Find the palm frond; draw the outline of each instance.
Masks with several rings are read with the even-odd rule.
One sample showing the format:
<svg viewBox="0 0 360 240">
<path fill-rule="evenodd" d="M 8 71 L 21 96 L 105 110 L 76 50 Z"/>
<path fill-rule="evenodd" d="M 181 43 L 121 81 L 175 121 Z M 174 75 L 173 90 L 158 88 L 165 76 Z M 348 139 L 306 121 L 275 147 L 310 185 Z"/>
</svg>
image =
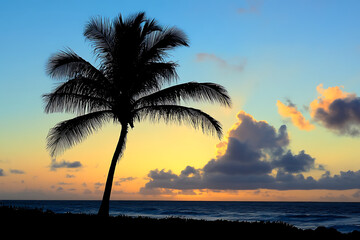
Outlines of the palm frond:
<svg viewBox="0 0 360 240">
<path fill-rule="evenodd" d="M 152 62 L 147 64 L 141 69 L 139 69 L 139 73 L 137 78 L 132 81 L 132 85 L 128 88 L 128 92 L 135 97 L 139 97 L 144 96 L 155 91 L 159 91 L 165 82 L 170 83 L 173 81 L 179 79 L 176 70 L 177 64 L 173 62 Z"/>
<path fill-rule="evenodd" d="M 91 41 L 92 45 L 94 49 L 94 52 L 98 59 L 105 60 L 108 62 L 113 59 L 114 37 L 114 29 L 112 23 L 107 19 L 99 17 L 95 17 L 90 19 L 86 26 L 84 31 L 84 35 L 87 40 Z"/>
<path fill-rule="evenodd" d="M 207 101 L 212 103 L 217 102 L 224 106 L 229 107 L 231 106 L 231 100 L 225 88 L 220 85 L 212 83 L 208 83 L 188 82 L 189 83 L 180 84 L 166 88 L 141 98 L 135 103 L 138 107 L 156 105 L 179 104 L 181 100 L 185 101 L 189 100 L 202 101 Z"/>
<path fill-rule="evenodd" d="M 145 22 L 141 31 L 141 39 L 142 39 L 144 43 L 146 38 L 150 33 L 154 32 L 163 30 L 162 29 L 162 28 L 157 22 L 155 19 L 150 20 L 152 21 L 148 20 Z"/>
<path fill-rule="evenodd" d="M 61 82 L 53 91 L 53 92 L 62 93 L 72 93 L 76 94 L 87 95 L 95 97 L 105 98 L 111 95 L 111 86 L 108 82 L 104 81 L 98 81 L 90 78 L 80 77 L 75 77 L 77 78 L 70 79 L 64 82 Z"/>
<path fill-rule="evenodd" d="M 160 31 L 153 32 L 149 35 L 145 44 L 145 48 L 141 54 L 141 58 L 145 61 L 161 61 L 167 56 L 166 51 L 172 50 L 174 48 L 180 46 L 188 46 L 188 38 L 185 33 L 181 30 L 175 27 L 165 28 Z"/>
<path fill-rule="evenodd" d="M 72 50 L 69 48 L 58 52 L 50 57 L 47 63 L 46 71 L 49 76 L 53 78 L 73 78 L 79 76 L 87 77 L 90 78 L 103 79 L 104 77 L 101 71 L 100 71 L 91 64 L 79 56 Z"/>
<path fill-rule="evenodd" d="M 196 129 L 201 129 L 203 133 L 209 133 L 213 135 L 217 135 L 221 140 L 222 136 L 222 128 L 220 123 L 209 115 L 205 113 L 198 109 L 176 105 L 160 105 L 156 106 L 148 106 L 137 109 L 134 113 L 134 118 L 140 121 L 148 118 L 152 121 L 157 122 L 163 120 L 167 123 L 187 124 Z"/>
<path fill-rule="evenodd" d="M 66 149 L 70 148 L 74 145 L 81 142 L 83 140 L 94 131 L 99 130 L 104 123 L 109 121 L 114 118 L 114 117 L 111 111 L 99 111 L 97 112 L 91 113 L 76 117 L 75 118 L 58 123 L 55 127 L 50 130 L 47 139 L 47 148 L 50 152 L 51 156 L 55 156 L 62 152 Z"/>
<path fill-rule="evenodd" d="M 133 29 L 139 30 L 141 28 L 141 24 L 147 21 L 145 12 L 140 12 L 138 13 L 137 13 L 127 17 L 124 23 L 126 25 Z"/>
<path fill-rule="evenodd" d="M 174 62 L 169 61 L 171 62 L 151 62 L 147 64 L 144 68 L 145 75 L 150 75 L 150 74 L 158 80 L 156 81 L 160 83 L 166 82 L 170 83 L 171 82 L 178 79 L 178 74 L 177 76 L 176 68 L 178 64 Z"/>
<path fill-rule="evenodd" d="M 55 91 L 55 92 L 48 94 L 43 95 L 44 102 L 46 103 L 45 109 L 45 113 L 52 113 L 59 112 L 74 113 L 78 115 L 84 114 L 96 111 L 105 110 L 110 110 L 112 106 L 110 102 L 102 98 L 79 94 L 71 93 L 64 93 Z"/>
</svg>

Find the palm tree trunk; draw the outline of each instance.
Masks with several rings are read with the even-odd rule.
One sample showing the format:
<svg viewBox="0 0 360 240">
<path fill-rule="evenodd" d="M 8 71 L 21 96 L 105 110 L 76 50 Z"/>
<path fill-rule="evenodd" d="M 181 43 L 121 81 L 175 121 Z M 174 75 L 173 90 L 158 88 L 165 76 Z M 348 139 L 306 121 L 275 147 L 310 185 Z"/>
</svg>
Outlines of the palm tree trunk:
<svg viewBox="0 0 360 240">
<path fill-rule="evenodd" d="M 126 124 L 122 124 L 122 127 L 118 143 L 115 150 L 111 163 L 108 174 L 104 192 L 102 201 L 98 213 L 99 216 L 109 216 L 109 204 L 111 192 L 113 181 L 114 174 L 117 162 L 125 146 L 127 131 L 128 133 L 128 125 Z"/>
</svg>

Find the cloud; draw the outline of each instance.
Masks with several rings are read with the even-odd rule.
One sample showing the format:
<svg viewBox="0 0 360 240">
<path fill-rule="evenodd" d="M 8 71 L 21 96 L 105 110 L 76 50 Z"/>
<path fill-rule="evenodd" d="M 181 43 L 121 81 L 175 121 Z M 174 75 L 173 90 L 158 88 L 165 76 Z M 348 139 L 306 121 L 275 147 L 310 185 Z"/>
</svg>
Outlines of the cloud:
<svg viewBox="0 0 360 240">
<path fill-rule="evenodd" d="M 356 192 L 352 195 L 354 198 L 360 198 L 360 191 L 358 191 Z"/>
<path fill-rule="evenodd" d="M 360 97 L 356 96 L 356 94 L 343 91 L 343 86 L 328 87 L 327 89 L 324 89 L 323 84 L 319 84 L 316 89 L 318 93 L 318 97 L 310 103 L 308 108 L 312 121 L 317 123 L 326 128 L 339 135 L 344 135 L 356 137 L 360 137 Z M 314 125 L 310 124 L 297 109 L 295 105 L 290 102 L 286 105 L 279 101 L 277 101 L 278 111 L 281 116 L 290 118 L 294 125 L 303 130 L 310 130 L 314 129 Z"/>
<path fill-rule="evenodd" d="M 323 109 L 327 111 L 332 102 L 338 99 L 343 99 L 356 97 L 354 96 L 356 95 L 345 92 L 342 90 L 343 86 L 340 86 L 330 87 L 326 89 L 323 88 L 323 84 L 319 84 L 316 88 L 316 89 L 318 93 L 318 98 L 311 102 L 310 106 L 312 118 L 316 113 L 317 109 Z"/>
<path fill-rule="evenodd" d="M 229 69 L 241 72 L 243 71 L 246 63 L 246 60 L 242 60 L 241 62 L 236 64 L 232 64 L 225 60 L 219 57 L 214 54 L 204 53 L 200 53 L 196 55 L 196 60 L 199 62 L 210 61 L 216 63 L 220 68 Z"/>
<path fill-rule="evenodd" d="M 310 112 L 312 117 L 318 122 L 327 128 L 341 135 L 360 136 L 360 98 L 355 95 L 357 94 L 344 92 L 341 88 L 344 87 L 330 87 L 326 89 L 323 88 L 323 84 L 320 84 L 317 88 L 319 96 L 310 105 Z"/>
<path fill-rule="evenodd" d="M 58 185 L 72 185 L 72 183 L 62 182 L 58 182 Z"/>
<path fill-rule="evenodd" d="M 169 195 L 171 196 L 176 194 L 171 190 L 169 189 L 153 188 L 148 188 L 144 187 L 140 189 L 139 193 L 143 195 Z"/>
<path fill-rule="evenodd" d="M 229 175 L 240 174 L 244 175 L 261 174 L 267 174 L 272 171 L 272 167 L 270 162 L 264 161 L 261 160 L 262 156 L 261 152 L 254 150 L 247 144 L 239 141 L 238 139 L 230 137 L 228 141 L 226 153 L 218 159 L 213 159 L 208 162 L 203 169 L 206 173 L 211 173 L 215 174 L 217 173 Z"/>
<path fill-rule="evenodd" d="M 183 191 L 193 195 L 195 190 L 207 189 L 214 190 L 254 190 L 261 189 L 284 190 L 305 190 L 318 189 L 337 190 L 360 189 L 360 171 L 342 171 L 338 174 L 333 175 L 327 170 L 318 180 L 311 176 L 304 177 L 304 173 L 314 170 L 323 171 L 325 170 L 324 166 L 316 164 L 316 159 L 303 150 L 296 154 L 289 148 L 290 141 L 285 124 L 277 130 L 266 121 L 258 121 L 248 114 L 242 111 L 237 114 L 238 122 L 228 131 L 226 140 L 217 145 L 218 149 L 218 155 L 212 159 L 202 168 L 197 169 L 191 166 L 187 166 L 179 175 L 169 170 L 151 170 L 148 175 L 149 180 L 140 191 L 140 193 L 153 195 L 160 194 L 174 194 L 174 190 Z"/>
<path fill-rule="evenodd" d="M 99 189 L 101 187 L 105 185 L 106 184 L 99 182 L 98 182 L 94 183 L 94 185 L 95 189 Z"/>
<path fill-rule="evenodd" d="M 306 154 L 304 150 L 300 151 L 300 153 L 296 155 L 292 155 L 294 154 L 289 150 L 286 154 L 281 156 L 278 160 L 274 160 L 272 164 L 273 166 L 281 169 L 286 172 L 293 173 L 307 172 L 311 170 L 311 169 L 315 169 L 315 158 L 311 157 L 310 155 Z"/>
<path fill-rule="evenodd" d="M 56 159 L 53 159 L 51 163 L 50 168 L 51 171 L 55 171 L 60 168 L 64 168 L 71 169 L 81 168 L 82 166 L 82 165 L 79 161 L 69 162 L 64 160 L 60 162 L 56 162 Z"/>
<path fill-rule="evenodd" d="M 140 192 L 144 192 L 145 189 L 163 188 L 174 189 L 191 189 L 200 183 L 201 179 L 199 171 L 192 167 L 188 166 L 182 171 L 180 175 L 174 174 L 171 170 L 165 171 L 164 169 L 160 171 L 158 169 L 152 170 L 149 172 L 148 176 L 151 180 L 146 184 L 145 188 Z M 202 188 L 198 186 L 194 188 Z M 191 171 L 191 175 L 190 172 L 188 172 Z"/>
<path fill-rule="evenodd" d="M 0 176 L 5 176 L 4 170 L 0 168 Z"/>
<path fill-rule="evenodd" d="M 285 147 L 289 144 L 289 135 L 288 137 L 286 126 L 284 125 L 281 126 L 278 131 L 274 127 L 270 125 L 265 121 L 258 121 L 252 116 L 244 111 L 240 111 L 237 115 L 238 122 L 235 123 L 230 129 L 228 133 L 228 138 L 234 138 L 246 144 L 253 149 L 267 149 L 280 150 L 280 148 Z"/>
<path fill-rule="evenodd" d="M 10 173 L 15 174 L 25 174 L 25 172 L 21 170 L 15 169 L 10 169 Z"/>
<path fill-rule="evenodd" d="M 253 13 L 259 14 L 260 12 L 260 8 L 262 7 L 263 3 L 263 1 L 261 0 L 248 0 L 246 1 L 248 6 L 244 8 L 238 8 L 237 11 L 238 14 L 245 14 L 250 13 L 255 14 Z"/>
<path fill-rule="evenodd" d="M 129 182 L 134 180 L 138 178 L 130 177 L 126 177 L 128 178 L 119 178 L 119 180 L 114 182 L 114 183 L 116 186 L 120 186 L 123 182 Z"/>
<path fill-rule="evenodd" d="M 308 120 L 307 121 L 301 112 L 300 112 L 294 104 L 289 101 L 288 100 L 288 105 L 283 104 L 282 102 L 278 100 L 277 103 L 278 111 L 280 115 L 286 118 L 290 118 L 292 123 L 297 127 L 302 130 L 304 130 L 309 131 L 314 129 L 316 127 L 315 126 L 311 124 Z"/>
</svg>

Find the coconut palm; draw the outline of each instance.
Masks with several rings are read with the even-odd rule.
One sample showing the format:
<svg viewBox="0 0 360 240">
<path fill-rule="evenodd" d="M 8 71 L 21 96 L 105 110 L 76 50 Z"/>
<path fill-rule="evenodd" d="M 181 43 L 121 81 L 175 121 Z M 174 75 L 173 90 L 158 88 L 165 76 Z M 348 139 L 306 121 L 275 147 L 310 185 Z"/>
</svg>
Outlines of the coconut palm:
<svg viewBox="0 0 360 240">
<path fill-rule="evenodd" d="M 147 119 L 156 121 L 163 120 L 167 123 L 174 122 L 188 124 L 195 128 L 200 128 L 204 132 L 217 135 L 221 139 L 222 131 L 220 123 L 209 115 L 198 109 L 180 105 L 182 101 L 191 100 L 200 101 L 217 102 L 224 106 L 230 106 L 231 101 L 226 90 L 218 84 L 193 82 L 171 85 L 178 77 L 176 71 L 177 63 L 168 60 L 168 51 L 180 46 L 188 46 L 188 40 L 186 35 L 176 27 L 162 27 L 153 19 L 147 19 L 145 13 L 141 12 L 125 19 L 120 15 L 111 21 L 100 17 L 90 19 L 85 28 L 84 33 L 85 38 L 91 43 L 99 66 L 95 67 L 90 63 L 82 58 L 69 48 L 58 52 L 50 57 L 47 64 L 47 72 L 50 77 L 61 80 L 57 87 L 50 93 L 44 95 L 45 113 L 63 112 L 77 114 L 74 118 L 59 123 L 49 131 L 47 138 L 47 147 L 53 157 L 83 140 L 89 135 L 100 128 L 104 123 L 115 122 L 121 125 L 120 136 L 110 166 L 101 205 L 98 214 L 107 216 L 109 212 L 109 203 L 115 168 L 124 151 L 128 131 L 129 127 L 133 128 L 135 123 Z"/>
</svg>

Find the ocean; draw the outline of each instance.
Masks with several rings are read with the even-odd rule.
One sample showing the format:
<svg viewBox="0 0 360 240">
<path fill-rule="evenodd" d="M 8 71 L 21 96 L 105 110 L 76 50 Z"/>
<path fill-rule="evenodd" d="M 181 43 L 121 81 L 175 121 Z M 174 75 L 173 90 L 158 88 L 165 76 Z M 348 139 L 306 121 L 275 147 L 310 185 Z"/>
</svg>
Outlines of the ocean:
<svg viewBox="0 0 360 240">
<path fill-rule="evenodd" d="M 337 203 L 327 202 L 238 202 L 216 201 L 110 201 L 110 215 L 144 216 L 157 218 L 172 217 L 191 218 L 196 219 L 215 220 L 220 219 L 224 220 L 247 221 L 282 221 L 303 229 L 314 229 L 321 226 L 334 228 L 343 233 L 351 232 L 355 230 L 360 231 L 360 203 L 336 202 Z M 100 205 L 100 201 L 62 201 L 28 200 L 0 200 L 0 206 L 11 206 L 31 208 L 40 208 L 44 210 L 50 210 L 56 213 L 77 213 L 96 214 Z"/>
</svg>

